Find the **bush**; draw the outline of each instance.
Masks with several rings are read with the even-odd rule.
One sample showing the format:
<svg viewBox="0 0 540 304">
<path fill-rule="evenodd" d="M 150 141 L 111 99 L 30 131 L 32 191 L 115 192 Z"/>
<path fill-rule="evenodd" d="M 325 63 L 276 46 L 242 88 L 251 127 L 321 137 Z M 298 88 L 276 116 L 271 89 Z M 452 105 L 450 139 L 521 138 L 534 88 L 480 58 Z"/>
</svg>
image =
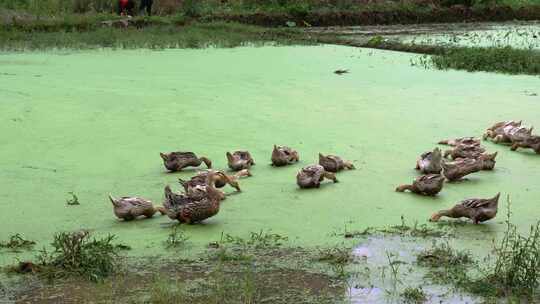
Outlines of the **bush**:
<svg viewBox="0 0 540 304">
<path fill-rule="evenodd" d="M 111 235 L 100 239 L 90 237 L 90 233 L 86 231 L 68 233 L 64 232 L 56 234 L 52 243 L 53 251 L 48 253 L 44 248 L 38 258 L 43 273 L 52 277 L 71 275 L 81 276 L 92 281 L 100 281 L 114 273 L 118 266 L 119 251 L 127 247 L 112 244 L 115 236 Z"/>
</svg>

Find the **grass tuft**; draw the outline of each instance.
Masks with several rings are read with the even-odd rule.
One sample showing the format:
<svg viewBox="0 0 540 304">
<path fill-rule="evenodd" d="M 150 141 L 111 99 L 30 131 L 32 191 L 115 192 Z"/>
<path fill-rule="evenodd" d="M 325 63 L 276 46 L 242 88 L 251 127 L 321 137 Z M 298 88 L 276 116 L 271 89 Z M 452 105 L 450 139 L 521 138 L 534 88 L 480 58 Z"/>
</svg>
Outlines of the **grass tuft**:
<svg viewBox="0 0 540 304">
<path fill-rule="evenodd" d="M 411 304 L 418 304 L 423 303 L 427 301 L 427 296 L 421 287 L 414 288 L 410 287 L 408 287 L 401 293 L 401 297 L 402 297 L 404 303 Z"/>
<path fill-rule="evenodd" d="M 184 246 L 189 239 L 189 238 L 182 229 L 183 228 L 179 225 L 174 225 L 165 242 L 167 248 L 177 248 L 184 247 Z"/>
<path fill-rule="evenodd" d="M 56 234 L 52 243 L 53 250 L 49 252 L 45 249 L 42 250 L 38 257 L 40 272 L 50 278 L 56 278 L 68 276 L 78 276 L 93 281 L 101 281 L 115 272 L 119 265 L 118 261 L 119 253 L 124 247 L 113 244 L 114 235 L 110 235 L 103 238 L 91 238 L 89 232 L 85 231 L 66 233 L 68 232 L 64 232 Z"/>
<path fill-rule="evenodd" d="M 477 71 L 494 72 L 510 74 L 540 75 L 540 52 L 536 50 L 521 49 L 517 49 L 510 47 L 451 47 L 444 54 L 432 56 L 429 64 L 438 69 L 445 70 L 450 69 L 463 70 L 471 72 Z"/>
<path fill-rule="evenodd" d="M 25 238 L 18 233 L 9 237 L 9 240 L 4 242 L 0 242 L 0 248 L 5 248 L 13 251 L 28 250 L 32 249 L 36 243 L 34 241 L 25 239 Z"/>
</svg>

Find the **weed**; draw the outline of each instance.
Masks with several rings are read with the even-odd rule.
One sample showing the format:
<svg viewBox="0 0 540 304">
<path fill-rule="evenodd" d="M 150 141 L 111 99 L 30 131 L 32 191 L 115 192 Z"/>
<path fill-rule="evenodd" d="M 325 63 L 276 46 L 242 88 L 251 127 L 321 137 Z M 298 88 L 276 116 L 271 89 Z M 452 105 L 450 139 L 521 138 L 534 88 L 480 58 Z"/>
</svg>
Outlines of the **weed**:
<svg viewBox="0 0 540 304">
<path fill-rule="evenodd" d="M 402 300 L 403 298 L 404 303 L 414 304 L 418 304 L 423 303 L 427 301 L 427 297 L 425 293 L 422 289 L 421 287 L 414 288 L 410 287 L 407 287 L 401 294 Z"/>
<path fill-rule="evenodd" d="M 67 205 L 80 205 L 79 199 L 78 199 L 77 195 L 73 192 L 69 192 L 67 193 L 71 196 L 70 198 L 66 200 Z"/>
<path fill-rule="evenodd" d="M 168 282 L 161 278 L 157 278 L 150 288 L 150 295 L 149 299 L 144 303 L 161 304 L 174 304 L 178 303 L 189 302 L 189 297 L 185 294 L 183 286 L 182 287 L 177 280 L 175 285 Z"/>
<path fill-rule="evenodd" d="M 369 227 L 361 231 L 345 231 L 343 235 L 346 238 L 361 237 L 371 235 L 378 233 L 386 234 L 391 235 L 396 235 L 414 237 L 420 237 L 424 238 L 431 237 L 440 237 L 449 235 L 453 232 L 451 230 L 443 226 L 432 228 L 425 224 L 419 225 L 416 220 L 412 226 L 407 224 L 405 218 L 401 215 L 401 224 L 383 228 L 379 228 Z"/>
<path fill-rule="evenodd" d="M 333 247 L 334 248 L 319 249 L 317 260 L 319 261 L 326 262 L 332 264 L 346 264 L 352 262 L 353 257 L 349 248 L 345 248 Z"/>
<path fill-rule="evenodd" d="M 519 234 L 515 225 L 511 223 L 510 200 L 508 197 L 506 228 L 503 239 L 494 247 L 494 263 L 489 263 L 478 276 L 473 276 L 467 272 L 467 267 L 473 262 L 468 254 L 460 254 L 446 245 L 437 247 L 420 255 L 418 259 L 419 263 L 433 267 L 429 274 L 434 281 L 452 284 L 456 287 L 472 294 L 490 298 L 505 297 L 509 299 L 518 299 L 526 298 L 530 300 L 534 300 L 540 285 L 540 222 L 532 226 L 528 235 Z"/>
<path fill-rule="evenodd" d="M 123 49 L 146 48 L 155 49 L 178 48 L 236 47 L 248 44 L 259 45 L 266 45 L 315 44 L 314 38 L 307 37 L 296 29 L 282 28 L 270 29 L 234 23 L 214 22 L 212 23 L 193 23 L 180 29 L 174 24 L 165 24 L 146 27 L 138 29 L 134 27 L 126 29 L 103 27 L 92 28 L 88 30 L 84 29 L 74 29 L 68 25 L 53 25 L 41 29 L 31 24 L 28 29 L 10 29 L 6 27 L 0 28 L 0 50 L 22 51 L 31 50 L 64 49 L 83 49 L 106 48 Z"/>
<path fill-rule="evenodd" d="M 277 234 L 270 233 L 263 230 L 258 231 L 260 232 L 250 232 L 250 235 L 248 239 L 232 236 L 228 234 L 222 235 L 222 239 L 221 242 L 227 244 L 232 244 L 246 248 L 259 249 L 280 247 L 284 242 L 288 241 L 288 237 Z"/>
<path fill-rule="evenodd" d="M 417 255 L 417 261 L 419 265 L 431 267 L 445 267 L 464 266 L 473 263 L 472 257 L 470 253 L 465 251 L 458 251 L 454 249 L 447 243 L 441 243 L 439 244 L 435 243 L 433 247 L 429 249 L 423 251 Z"/>
<path fill-rule="evenodd" d="M 13 251 L 28 250 L 32 249 L 35 244 L 36 244 L 34 241 L 25 239 L 24 237 L 17 233 L 11 236 L 10 237 L 8 241 L 4 242 L 0 242 L 0 248 L 5 248 Z"/>
<path fill-rule="evenodd" d="M 438 69 L 444 70 L 449 69 L 463 70 L 471 72 L 475 71 L 496 72 L 510 74 L 540 75 L 540 52 L 536 50 L 526 49 L 516 49 L 508 46 L 506 47 L 490 47 L 486 48 L 478 47 L 451 47 L 444 54 L 431 57 L 429 64 Z"/>
<path fill-rule="evenodd" d="M 99 239 L 90 237 L 90 233 L 86 231 L 68 233 L 64 232 L 56 234 L 52 243 L 53 251 L 49 252 L 44 248 L 38 256 L 39 265 L 43 273 L 51 278 L 62 277 L 68 275 L 76 275 L 94 281 L 100 281 L 112 274 L 118 268 L 119 246 L 112 244 L 115 236 L 111 235 Z"/>
<path fill-rule="evenodd" d="M 174 225 L 165 242 L 167 248 L 176 248 L 183 247 L 185 244 L 189 239 L 189 238 L 182 229 L 183 228 L 179 225 Z"/>
<path fill-rule="evenodd" d="M 486 276 L 484 280 L 496 286 L 501 294 L 507 296 L 519 296 L 532 297 L 539 287 L 540 281 L 540 221 L 535 225 L 530 227 L 530 231 L 528 235 L 522 235 L 518 233 L 517 228 L 510 220 L 511 214 L 510 207 L 508 207 L 505 235 L 499 244 L 495 246 L 494 250 L 496 258 L 495 265 L 491 273 Z M 510 205 L 510 201 L 508 197 L 508 206 Z"/>
</svg>

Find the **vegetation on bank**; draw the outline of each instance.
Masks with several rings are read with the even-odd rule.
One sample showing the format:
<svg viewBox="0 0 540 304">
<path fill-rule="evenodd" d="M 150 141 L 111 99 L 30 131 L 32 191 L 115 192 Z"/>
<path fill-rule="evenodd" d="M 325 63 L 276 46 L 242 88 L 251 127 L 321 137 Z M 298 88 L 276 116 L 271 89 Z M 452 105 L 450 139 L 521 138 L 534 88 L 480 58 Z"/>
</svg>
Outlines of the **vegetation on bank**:
<svg viewBox="0 0 540 304">
<path fill-rule="evenodd" d="M 293 29 L 284 28 L 278 29 L 270 29 L 233 23 L 215 22 L 213 23 L 194 23 L 180 28 L 175 25 L 163 25 L 140 28 L 132 27 L 127 28 L 101 27 L 94 30 L 84 31 L 77 30 L 44 32 L 9 29 L 0 30 L 0 50 L 9 51 L 64 49 L 86 49 L 107 48 L 128 49 L 143 48 L 154 49 L 177 48 L 235 47 L 246 45 L 254 45 L 275 44 L 279 45 L 302 44 L 312 44 L 316 42 L 305 38 L 303 34 Z"/>
<path fill-rule="evenodd" d="M 423 0 L 388 1 L 378 0 L 373 1 L 357 0 L 187 0 L 154 0 L 154 15 L 165 17 L 169 20 L 188 18 L 201 22 L 225 21 L 264 26 L 317 26 L 350 25 L 401 24 L 441 22 L 530 20 L 540 19 L 540 0 L 431 0 L 427 2 Z M 115 12 L 116 0 L 0 0 L 0 23 L 8 24 L 48 19 L 78 18 L 82 16 L 109 16 Z"/>
<path fill-rule="evenodd" d="M 469 7 L 503 6 L 516 7 L 535 5 L 540 5 L 540 1 L 536 0 L 434 0 L 427 2 L 419 0 L 395 1 L 333 0 L 229 0 L 225 1 L 219 0 L 154 0 L 154 12 L 159 15 L 166 15 L 182 13 L 187 15 L 198 16 L 217 14 L 256 13 L 286 13 L 293 15 L 307 14 L 311 12 L 360 11 L 366 11 L 430 9 L 436 7 L 447 7 L 458 5 Z M 47 14 L 51 15 L 94 12 L 101 13 L 109 13 L 115 11 L 117 0 L 0 0 L 0 8 L 25 11 L 35 14 Z"/>
<path fill-rule="evenodd" d="M 500 242 L 494 244 L 493 255 L 481 263 L 473 259 L 469 252 L 455 250 L 447 244 L 436 244 L 432 248 L 418 254 L 417 261 L 419 265 L 429 268 L 427 277 L 437 283 L 452 285 L 459 290 L 491 300 L 495 300 L 502 297 L 508 299 L 509 303 L 517 303 L 523 301 L 532 303 L 540 300 L 540 221 L 531 227 L 528 234 L 519 233 L 517 227 L 510 220 L 510 208 L 508 208 L 505 232 Z"/>
</svg>

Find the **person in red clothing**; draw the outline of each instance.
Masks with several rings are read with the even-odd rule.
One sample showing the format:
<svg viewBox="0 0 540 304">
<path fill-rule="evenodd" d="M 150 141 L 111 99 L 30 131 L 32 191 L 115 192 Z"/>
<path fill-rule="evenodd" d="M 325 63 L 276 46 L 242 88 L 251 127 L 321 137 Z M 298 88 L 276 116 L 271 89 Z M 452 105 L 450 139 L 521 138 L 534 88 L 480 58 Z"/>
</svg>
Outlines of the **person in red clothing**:
<svg viewBox="0 0 540 304">
<path fill-rule="evenodd" d="M 118 6 L 117 13 L 120 15 L 127 15 L 132 16 L 135 6 L 134 0 L 119 0 L 118 2 Z"/>
</svg>

